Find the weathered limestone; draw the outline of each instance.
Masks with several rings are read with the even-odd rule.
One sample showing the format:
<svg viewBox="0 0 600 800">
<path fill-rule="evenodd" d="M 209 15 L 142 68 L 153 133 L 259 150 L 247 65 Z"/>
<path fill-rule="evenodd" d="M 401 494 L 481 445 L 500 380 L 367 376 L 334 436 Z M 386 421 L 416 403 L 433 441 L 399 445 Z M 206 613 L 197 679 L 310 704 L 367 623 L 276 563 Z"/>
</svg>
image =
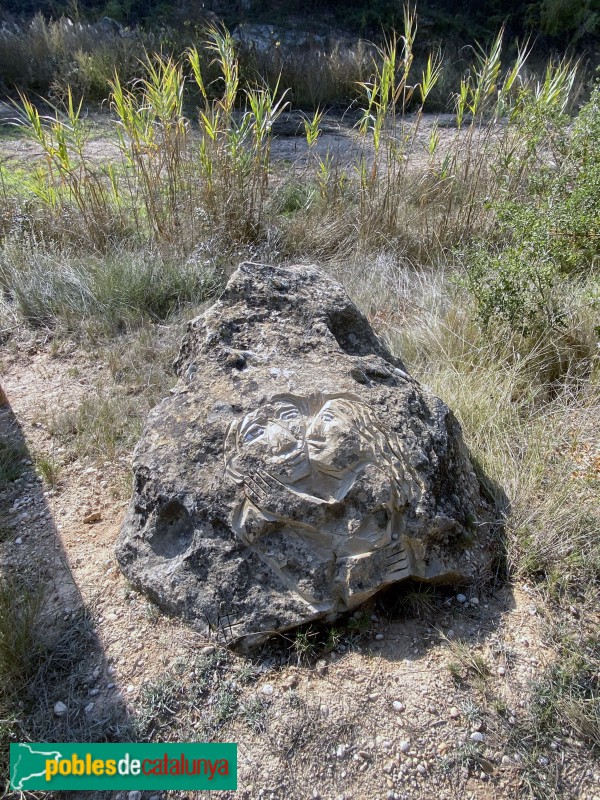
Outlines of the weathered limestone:
<svg viewBox="0 0 600 800">
<path fill-rule="evenodd" d="M 221 299 L 201 317 L 191 321 L 175 366 L 180 378 L 172 394 L 152 411 L 134 458 L 135 490 L 117 546 L 117 556 L 124 573 L 159 605 L 234 644 L 250 647 L 272 634 L 318 618 L 331 618 L 360 604 L 382 587 L 406 579 L 452 583 L 472 580 L 485 573 L 489 561 L 485 507 L 455 419 L 444 403 L 420 386 L 378 338 L 339 284 L 315 267 L 281 268 L 245 263 L 233 275 Z"/>
</svg>

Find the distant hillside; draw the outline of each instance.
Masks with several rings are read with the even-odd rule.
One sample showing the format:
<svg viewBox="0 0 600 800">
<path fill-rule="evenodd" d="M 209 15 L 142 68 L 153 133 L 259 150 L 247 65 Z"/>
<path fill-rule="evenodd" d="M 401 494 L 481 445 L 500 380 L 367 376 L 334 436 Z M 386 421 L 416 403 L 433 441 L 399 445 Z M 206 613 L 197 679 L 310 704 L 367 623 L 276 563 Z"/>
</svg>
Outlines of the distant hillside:
<svg viewBox="0 0 600 800">
<path fill-rule="evenodd" d="M 192 0 L 42 0 L 0 0 L 0 9 L 5 15 L 30 16 L 38 12 L 48 16 L 79 15 L 91 20 L 108 16 L 127 26 L 168 24 L 178 26 L 201 22 L 207 13 L 216 15 L 230 26 L 246 21 L 284 25 L 293 18 L 295 26 L 302 20 L 313 28 L 336 28 L 356 36 L 377 36 L 383 27 L 401 26 L 403 0 L 331 0 L 325 3 L 318 0 L 289 0 L 285 4 L 277 0 L 206 0 L 203 4 Z M 417 5 L 421 35 L 444 40 L 487 40 L 505 22 L 510 38 L 533 34 L 541 47 L 563 50 L 570 46 L 581 49 L 597 46 L 600 41 L 600 0 L 535 0 L 525 3 L 502 0 L 421 0 Z"/>
</svg>

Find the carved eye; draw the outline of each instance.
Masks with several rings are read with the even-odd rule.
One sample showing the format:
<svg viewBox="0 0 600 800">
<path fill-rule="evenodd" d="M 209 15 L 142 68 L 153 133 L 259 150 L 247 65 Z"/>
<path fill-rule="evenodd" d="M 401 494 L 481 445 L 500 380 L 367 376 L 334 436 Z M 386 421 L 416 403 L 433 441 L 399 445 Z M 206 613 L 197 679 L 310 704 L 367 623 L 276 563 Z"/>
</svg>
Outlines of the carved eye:
<svg viewBox="0 0 600 800">
<path fill-rule="evenodd" d="M 301 418 L 300 412 L 294 408 L 290 408 L 282 411 L 279 415 L 279 419 L 286 421 L 289 421 Z"/>
<path fill-rule="evenodd" d="M 265 431 L 265 427 L 260 425 L 253 425 L 245 434 L 243 438 L 243 443 L 249 443 L 254 441 L 259 438 Z"/>
</svg>

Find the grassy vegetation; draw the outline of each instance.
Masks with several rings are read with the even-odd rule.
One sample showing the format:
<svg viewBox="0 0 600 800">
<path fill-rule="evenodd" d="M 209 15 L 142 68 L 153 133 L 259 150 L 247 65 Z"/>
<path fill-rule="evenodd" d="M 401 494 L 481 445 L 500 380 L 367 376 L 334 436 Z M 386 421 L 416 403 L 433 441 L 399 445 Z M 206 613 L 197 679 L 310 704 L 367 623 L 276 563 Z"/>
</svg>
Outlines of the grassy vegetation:
<svg viewBox="0 0 600 800">
<path fill-rule="evenodd" d="M 89 675 L 97 664 L 98 650 L 91 618 L 82 610 L 62 618 L 44 611 L 44 605 L 48 599 L 48 590 L 41 574 L 22 576 L 8 575 L 0 580 L 0 763 L 2 767 L 2 782 L 8 776 L 8 744 L 17 741 L 113 741 L 129 735 L 123 708 L 112 708 L 112 713 L 99 716 L 87 714 L 85 709 L 89 701 Z M 53 713 L 54 704 L 59 701 L 65 704 L 67 711 L 61 718 Z"/>
<path fill-rule="evenodd" d="M 488 50 L 478 50 L 474 64 L 455 88 L 454 126 L 448 131 L 426 118 L 427 102 L 444 75 L 436 53 L 415 69 L 415 17 L 407 10 L 403 35 L 389 37 L 354 86 L 362 109 L 353 135 L 357 153 L 344 162 L 320 146 L 325 118 L 319 111 L 306 117 L 304 155 L 290 166 L 272 157 L 273 128 L 289 101 L 284 77 L 270 88 L 246 82 L 230 35 L 213 28 L 203 49 L 190 49 L 183 59 L 148 55 L 136 81 L 112 76 L 111 122 L 118 155 L 107 160 L 91 154 L 90 128 L 74 91 L 64 88 L 65 108 L 45 114 L 22 96 L 23 129 L 37 145 L 41 157 L 17 183 L 6 172 L 0 187 L 0 287 L 4 326 L 40 326 L 83 342 L 108 365 L 112 380 L 72 411 L 55 413 L 50 432 L 67 447 L 69 457 L 111 458 L 131 448 L 148 408 L 169 389 L 168 364 L 181 331 L 177 321 L 217 293 L 230 270 L 243 258 L 282 262 L 316 260 L 338 277 L 418 378 L 447 402 L 459 418 L 474 459 L 499 502 L 498 521 L 505 529 L 508 577 L 535 585 L 555 620 L 546 633 L 557 659 L 538 679 L 531 713 L 514 742 L 534 765 L 538 746 L 566 728 L 594 753 L 599 748 L 600 657 L 597 629 L 600 581 L 597 428 L 600 413 L 598 227 L 600 216 L 600 89 L 577 112 L 570 107 L 577 70 L 569 61 L 555 61 L 539 79 L 526 72 L 527 48 L 503 67 L 501 34 Z M 169 735 L 175 714 L 193 717 L 197 695 L 220 665 L 196 664 L 199 678 L 193 691 L 171 676 L 145 689 L 141 736 Z M 485 659 L 460 642 L 451 645 L 451 664 L 457 679 L 472 683 L 483 707 L 491 707 Z M 358 619 L 345 632 L 300 630 L 291 644 L 294 659 L 301 663 L 336 648 L 340 636 L 365 633 Z M 214 698 L 204 735 L 211 737 L 232 714 L 241 714 L 251 727 L 261 727 L 261 706 L 241 707 L 233 688 L 228 695 Z M 426 613 L 432 602 L 428 593 L 417 593 L 405 602 L 416 613 Z M 186 85 L 193 85 L 201 107 L 193 116 L 184 103 Z M 464 763 L 480 762 L 478 749 L 469 743 Z M 0 451 L 2 475 L 13 458 Z M 39 467 L 50 481 L 55 466 Z M 0 678 L 13 667 L 0 663 Z"/>
<path fill-rule="evenodd" d="M 134 721 L 135 735 L 139 741 L 180 741 L 182 736 L 187 740 L 218 741 L 219 730 L 234 717 L 240 718 L 253 730 L 259 729 L 266 710 L 265 703 L 258 697 L 244 702 L 241 697 L 243 686 L 252 682 L 257 677 L 252 668 L 245 665 L 235 671 L 232 667 L 231 657 L 223 651 L 216 651 L 210 655 L 200 656 L 191 661 L 182 659 L 175 663 L 172 669 L 143 687 L 140 699 L 140 710 Z"/>
<path fill-rule="evenodd" d="M 27 458 L 27 452 L 25 448 L 17 446 L 11 442 L 0 439 L 0 489 L 4 488 L 6 484 L 11 482 L 20 477 L 24 469 L 23 459 Z"/>
</svg>

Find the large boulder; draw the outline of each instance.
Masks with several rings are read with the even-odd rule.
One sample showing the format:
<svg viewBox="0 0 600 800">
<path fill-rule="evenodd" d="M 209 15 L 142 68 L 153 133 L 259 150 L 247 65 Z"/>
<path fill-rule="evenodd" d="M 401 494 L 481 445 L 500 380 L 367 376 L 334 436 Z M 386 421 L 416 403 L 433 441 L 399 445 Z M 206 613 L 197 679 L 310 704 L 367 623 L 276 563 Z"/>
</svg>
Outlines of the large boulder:
<svg viewBox="0 0 600 800">
<path fill-rule="evenodd" d="M 220 300 L 190 324 L 175 365 L 180 380 L 170 395 L 151 412 L 134 457 L 134 493 L 117 545 L 117 558 L 125 575 L 160 606 L 235 645 L 249 646 L 264 641 L 268 636 L 320 618 L 330 619 L 359 605 L 384 586 L 409 579 L 437 583 L 464 583 L 486 575 L 489 563 L 487 511 L 456 420 L 446 405 L 408 375 L 403 363 L 391 354 L 338 283 L 314 266 L 274 267 L 244 262 L 232 276 Z"/>
</svg>

